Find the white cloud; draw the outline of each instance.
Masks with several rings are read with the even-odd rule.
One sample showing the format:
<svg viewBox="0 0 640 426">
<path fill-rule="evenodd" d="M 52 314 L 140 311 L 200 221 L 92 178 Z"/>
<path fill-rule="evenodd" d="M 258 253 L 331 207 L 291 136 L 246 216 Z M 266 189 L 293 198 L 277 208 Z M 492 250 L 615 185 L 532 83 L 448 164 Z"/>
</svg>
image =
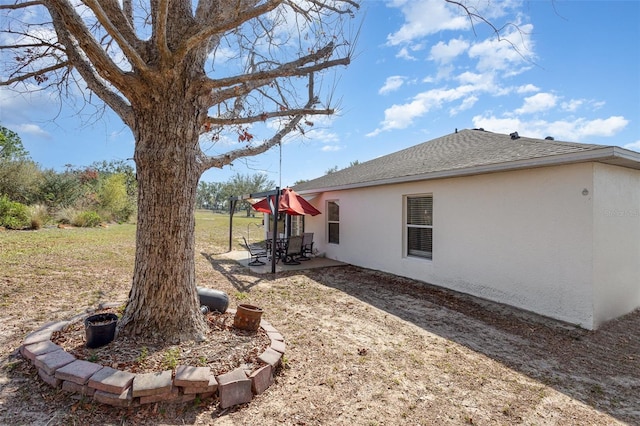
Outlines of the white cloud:
<svg viewBox="0 0 640 426">
<path fill-rule="evenodd" d="M 332 132 L 325 128 L 315 128 L 307 131 L 305 133 L 306 138 L 316 141 L 319 141 L 324 143 L 335 142 L 340 140 L 338 133 Z"/>
<path fill-rule="evenodd" d="M 457 30 L 464 29 L 469 27 L 469 21 L 467 17 L 462 15 L 459 9 L 457 9 L 440 0 L 397 0 L 390 3 L 389 6 L 400 8 L 405 18 L 405 23 L 395 34 L 390 34 L 387 38 L 389 45 L 398 45 L 404 43 L 409 43 L 415 40 L 443 30 Z"/>
<path fill-rule="evenodd" d="M 19 123 L 29 122 L 34 120 L 34 115 L 37 115 L 38 119 L 48 120 L 53 118 L 58 112 L 59 104 L 54 91 L 44 91 L 36 85 L 29 83 L 25 83 L 24 92 L 18 92 L 6 87 L 0 87 L 0 122 L 7 124 L 17 125 Z"/>
<path fill-rule="evenodd" d="M 460 38 L 457 39 L 453 39 L 446 43 L 441 41 L 432 47 L 430 52 L 431 54 L 430 59 L 443 64 L 448 63 L 463 53 L 469 48 L 470 43 Z"/>
<path fill-rule="evenodd" d="M 473 107 L 479 99 L 477 96 L 472 95 L 467 97 L 463 99 L 462 103 L 458 106 L 450 109 L 450 115 L 452 116 L 456 115 L 460 112 L 466 110 L 467 110 Z"/>
<path fill-rule="evenodd" d="M 456 70 L 454 65 L 452 64 L 448 64 L 438 67 L 436 76 L 436 80 L 447 80 L 451 79 L 454 75 Z"/>
<path fill-rule="evenodd" d="M 400 88 L 403 84 L 406 78 L 402 76 L 391 76 L 386 79 L 384 86 L 379 89 L 378 93 L 383 95 L 396 90 Z"/>
<path fill-rule="evenodd" d="M 402 104 L 395 104 L 385 110 L 385 117 L 379 128 L 367 135 L 374 136 L 381 132 L 396 129 L 403 129 L 411 125 L 415 119 L 424 115 L 430 111 L 442 107 L 443 103 L 453 102 L 467 97 L 471 97 L 475 89 L 473 85 L 465 85 L 452 89 L 445 89 L 441 88 L 428 91 L 417 94 L 410 103 Z M 472 98 L 469 102 L 476 102 Z"/>
<path fill-rule="evenodd" d="M 26 134 L 42 138 L 51 138 L 51 135 L 39 126 L 34 124 L 28 124 L 24 123 L 26 124 L 21 124 L 16 127 L 15 131 L 20 134 Z"/>
<path fill-rule="evenodd" d="M 566 111 L 572 112 L 576 111 L 579 107 L 583 105 L 585 101 L 581 99 L 572 99 L 561 104 L 562 109 Z"/>
<path fill-rule="evenodd" d="M 499 40 L 495 38 L 485 40 L 479 43 L 473 44 L 469 49 L 469 57 L 477 59 L 477 70 L 481 72 L 488 72 L 500 70 L 506 72 L 507 76 L 520 74 L 531 67 L 531 63 L 527 57 L 531 57 L 534 45 L 530 35 L 533 29 L 533 25 L 529 24 L 523 24 L 519 30 L 513 29 Z"/>
<path fill-rule="evenodd" d="M 522 107 L 515 110 L 515 114 L 529 114 L 541 111 L 546 111 L 556 106 L 558 100 L 557 96 L 549 93 L 538 93 L 534 95 L 524 99 L 524 103 Z"/>
<path fill-rule="evenodd" d="M 464 72 L 455 78 L 460 84 L 465 85 L 473 85 L 476 91 L 483 91 L 490 92 L 494 94 L 498 94 L 502 91 L 496 86 L 495 79 L 495 74 L 490 73 L 486 73 L 482 74 L 469 72 Z"/>
<path fill-rule="evenodd" d="M 588 136 L 612 136 L 624 129 L 629 122 L 628 120 L 621 116 L 613 116 L 606 119 L 598 119 L 585 122 L 580 128 L 582 134 Z"/>
<path fill-rule="evenodd" d="M 397 58 L 415 61 L 417 59 L 409 53 L 409 49 L 408 49 L 405 47 L 404 47 L 400 49 L 396 55 Z"/>
<path fill-rule="evenodd" d="M 640 152 L 640 140 L 637 141 L 632 143 L 631 143 L 623 145 L 623 148 L 636 151 L 636 152 Z"/>
<path fill-rule="evenodd" d="M 522 136 L 537 138 L 543 138 L 547 136 L 552 136 L 558 140 L 579 142 L 591 137 L 608 137 L 613 136 L 624 129 L 629 121 L 620 116 L 614 116 L 604 119 L 592 119 L 580 118 L 573 120 L 560 120 L 552 121 L 540 120 L 526 121 L 519 118 L 501 118 L 493 116 L 475 116 L 472 121 L 475 127 L 481 127 L 489 131 L 508 134 L 516 131 Z"/>
<path fill-rule="evenodd" d="M 327 144 L 334 144 L 340 141 L 340 137 L 336 132 L 332 130 L 333 123 L 337 117 L 335 116 L 318 115 L 316 116 L 311 116 L 307 117 L 307 121 L 314 124 L 310 125 L 304 126 L 305 130 L 304 139 L 305 140 Z"/>
<path fill-rule="evenodd" d="M 517 131 L 522 135 L 525 136 L 524 132 L 520 130 L 522 127 L 522 122 L 517 118 L 498 118 L 494 116 L 474 116 L 472 120 L 474 127 L 479 128 L 483 128 L 488 131 L 499 133 L 508 134 Z M 526 134 L 526 136 L 530 136 L 530 134 Z"/>
<path fill-rule="evenodd" d="M 343 147 L 338 145 L 324 145 L 321 149 L 321 151 L 326 152 L 332 152 L 339 151 L 343 149 Z"/>
<path fill-rule="evenodd" d="M 532 84 L 525 84 L 527 85 L 520 86 L 516 88 L 516 92 L 520 94 L 535 92 L 538 92 L 540 89 L 536 86 Z"/>
</svg>

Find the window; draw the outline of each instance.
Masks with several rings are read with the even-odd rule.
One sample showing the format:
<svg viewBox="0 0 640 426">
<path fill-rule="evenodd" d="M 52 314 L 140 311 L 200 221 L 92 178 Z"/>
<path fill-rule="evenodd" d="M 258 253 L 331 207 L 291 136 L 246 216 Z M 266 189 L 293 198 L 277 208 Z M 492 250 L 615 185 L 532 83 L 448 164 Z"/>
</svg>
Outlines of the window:
<svg viewBox="0 0 640 426">
<path fill-rule="evenodd" d="M 327 214 L 328 234 L 328 243 L 339 244 L 339 205 L 337 201 L 329 201 L 327 204 L 327 208 L 328 216 Z"/>
<path fill-rule="evenodd" d="M 303 235 L 304 229 L 304 216 L 302 215 L 293 215 L 295 216 L 290 216 L 291 224 L 291 235 L 297 236 L 299 235 Z"/>
<path fill-rule="evenodd" d="M 432 259 L 433 225 L 433 198 L 430 194 L 429 196 L 416 196 L 406 197 L 406 233 L 407 255 L 425 258 Z"/>
</svg>

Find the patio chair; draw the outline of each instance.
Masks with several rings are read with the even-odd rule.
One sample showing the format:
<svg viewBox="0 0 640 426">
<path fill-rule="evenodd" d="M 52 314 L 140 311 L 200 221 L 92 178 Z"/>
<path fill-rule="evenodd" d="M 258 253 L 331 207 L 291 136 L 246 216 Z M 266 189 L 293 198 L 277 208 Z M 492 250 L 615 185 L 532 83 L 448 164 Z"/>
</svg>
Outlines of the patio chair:
<svg viewBox="0 0 640 426">
<path fill-rule="evenodd" d="M 313 252 L 313 233 L 303 233 L 302 242 L 302 246 L 301 255 L 298 260 L 310 260 L 310 256 Z"/>
<path fill-rule="evenodd" d="M 283 263 L 289 265 L 298 265 L 301 263 L 296 259 L 301 256 L 302 252 L 302 236 L 293 236 L 289 238 L 289 239 L 283 259 Z"/>
<path fill-rule="evenodd" d="M 246 249 L 248 250 L 251 256 L 251 260 L 247 265 L 254 266 L 265 265 L 265 262 L 261 261 L 260 258 L 267 258 L 267 252 L 261 247 L 249 244 L 244 236 L 242 236 Z"/>
<path fill-rule="evenodd" d="M 276 262 L 278 262 L 284 257 L 286 253 L 286 249 L 288 241 L 282 238 L 275 239 L 276 249 Z M 272 238 L 273 233 L 269 233 L 266 242 L 265 240 L 266 246 L 267 261 L 271 261 L 271 256 L 273 252 L 273 245 L 274 241 L 273 236 Z"/>
</svg>

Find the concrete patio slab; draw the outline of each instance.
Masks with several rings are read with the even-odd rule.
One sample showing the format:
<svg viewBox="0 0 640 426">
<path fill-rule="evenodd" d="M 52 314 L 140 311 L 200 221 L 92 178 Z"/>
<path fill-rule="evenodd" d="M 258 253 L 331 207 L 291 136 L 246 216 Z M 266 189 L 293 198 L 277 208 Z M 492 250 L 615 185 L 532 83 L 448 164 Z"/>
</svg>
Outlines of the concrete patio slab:
<svg viewBox="0 0 640 426">
<path fill-rule="evenodd" d="M 303 270 L 336 266 L 341 266 L 347 264 L 335 260 L 323 257 L 313 257 L 309 260 L 301 261 L 299 265 L 289 265 L 279 261 L 276 265 L 276 273 L 283 272 Z M 271 263 L 267 261 L 265 265 L 252 266 L 248 265 L 251 259 L 251 257 L 248 251 L 240 250 L 234 250 L 229 252 L 221 254 L 222 257 L 236 261 L 239 264 L 248 268 L 253 272 L 259 274 L 264 274 L 271 273 Z"/>
</svg>

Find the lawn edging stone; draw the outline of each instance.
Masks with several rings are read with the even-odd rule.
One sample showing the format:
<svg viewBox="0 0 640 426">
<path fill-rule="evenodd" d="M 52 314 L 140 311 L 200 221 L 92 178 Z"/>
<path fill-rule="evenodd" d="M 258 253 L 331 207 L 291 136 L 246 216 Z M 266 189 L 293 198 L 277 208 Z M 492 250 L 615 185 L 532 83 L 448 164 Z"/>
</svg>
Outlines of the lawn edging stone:
<svg viewBox="0 0 640 426">
<path fill-rule="evenodd" d="M 217 396 L 223 409 L 236 405 L 250 402 L 254 396 L 263 393 L 275 380 L 274 375 L 286 348 L 284 337 L 268 322 L 262 319 L 260 325 L 270 338 L 270 346 L 257 358 L 264 364 L 252 371 L 245 371 L 242 366 L 234 370 L 216 377 L 208 367 L 196 367 L 179 365 L 175 371 L 167 370 L 160 372 L 136 374 L 78 359 L 50 340 L 53 333 L 90 315 L 94 312 L 79 314 L 66 321 L 50 322 L 27 335 L 19 349 L 19 353 L 34 365 L 40 378 L 46 383 L 55 388 L 84 397 L 89 397 L 97 402 L 116 407 L 128 407 L 161 402 L 176 404 L 191 402 L 197 398 L 206 398 Z M 122 303 L 101 304 L 100 309 L 109 306 L 118 306 Z M 230 308 L 228 312 L 235 312 Z"/>
</svg>

